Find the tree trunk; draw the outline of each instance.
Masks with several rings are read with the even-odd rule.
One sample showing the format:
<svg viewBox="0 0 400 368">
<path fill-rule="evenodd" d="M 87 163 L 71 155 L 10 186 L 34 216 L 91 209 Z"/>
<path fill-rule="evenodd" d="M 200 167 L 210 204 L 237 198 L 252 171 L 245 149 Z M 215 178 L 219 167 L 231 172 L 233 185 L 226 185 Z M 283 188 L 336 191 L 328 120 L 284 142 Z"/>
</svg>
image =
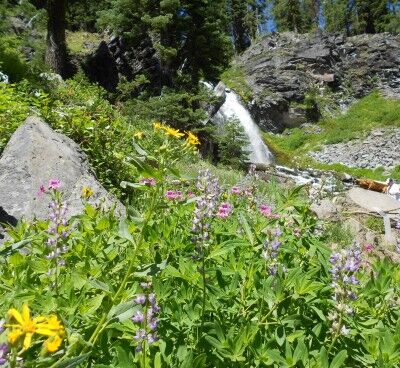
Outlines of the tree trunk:
<svg viewBox="0 0 400 368">
<path fill-rule="evenodd" d="M 47 24 L 47 45 L 45 57 L 45 61 L 52 71 L 60 75 L 64 78 L 68 76 L 68 64 L 65 29 L 66 28 L 65 7 L 66 0 L 47 0 L 48 23 Z"/>
</svg>

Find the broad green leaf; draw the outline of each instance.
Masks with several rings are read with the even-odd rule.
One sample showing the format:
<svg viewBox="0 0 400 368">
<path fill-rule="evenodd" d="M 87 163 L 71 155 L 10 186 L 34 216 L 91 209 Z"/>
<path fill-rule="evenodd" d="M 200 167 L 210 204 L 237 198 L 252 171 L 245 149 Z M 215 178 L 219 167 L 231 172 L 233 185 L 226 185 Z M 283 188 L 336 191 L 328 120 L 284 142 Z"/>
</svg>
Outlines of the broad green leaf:
<svg viewBox="0 0 400 368">
<path fill-rule="evenodd" d="M 239 217 L 240 223 L 247 237 L 247 238 L 251 245 L 255 245 L 254 238 L 251 228 L 246 219 L 246 218 L 243 213 L 239 213 Z"/>
<path fill-rule="evenodd" d="M 85 361 L 91 354 L 92 353 L 88 353 L 74 358 L 72 358 L 67 360 L 59 363 L 55 365 L 55 368 L 72 368 L 77 366 Z"/>
<path fill-rule="evenodd" d="M 347 352 L 346 350 L 342 350 L 334 357 L 330 365 L 330 368 L 338 368 L 342 367 L 345 362 L 347 358 Z"/>
</svg>

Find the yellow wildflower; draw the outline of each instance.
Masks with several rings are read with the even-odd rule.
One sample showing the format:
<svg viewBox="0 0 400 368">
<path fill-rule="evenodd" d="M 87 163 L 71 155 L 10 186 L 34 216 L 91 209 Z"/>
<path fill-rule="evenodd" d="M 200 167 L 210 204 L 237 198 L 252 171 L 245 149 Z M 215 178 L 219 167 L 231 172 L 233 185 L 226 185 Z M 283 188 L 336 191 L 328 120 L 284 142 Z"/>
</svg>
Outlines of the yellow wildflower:
<svg viewBox="0 0 400 368">
<path fill-rule="evenodd" d="M 186 134 L 180 132 L 178 129 L 174 129 L 170 127 L 165 127 L 165 134 L 176 138 L 180 138 Z"/>
<path fill-rule="evenodd" d="M 153 126 L 155 130 L 159 130 L 164 128 L 163 124 L 157 121 L 157 122 L 154 123 Z"/>
<path fill-rule="evenodd" d="M 51 353 L 57 351 L 59 348 L 62 342 L 62 338 L 58 335 L 51 337 L 44 342 L 44 346 L 47 351 Z"/>
<path fill-rule="evenodd" d="M 145 136 L 144 132 L 140 131 L 136 132 L 133 136 L 136 138 L 141 139 Z"/>
<path fill-rule="evenodd" d="M 187 141 L 189 145 L 191 145 L 195 146 L 200 144 L 200 141 L 196 135 L 195 135 L 191 132 L 186 132 L 187 134 Z"/>
<path fill-rule="evenodd" d="M 8 340 L 11 345 L 15 345 L 23 336 L 23 347 L 26 351 L 31 345 L 33 335 L 36 334 L 53 337 L 57 336 L 62 339 L 64 333 L 64 329 L 57 317 L 53 315 L 49 317 L 39 316 L 31 319 L 29 308 L 25 303 L 22 308 L 22 313 L 12 307 L 7 313 L 11 323 L 5 325 L 5 327 L 10 328 L 8 335 Z"/>
<path fill-rule="evenodd" d="M 94 191 L 90 188 L 85 186 L 85 187 L 82 188 L 81 195 L 82 197 L 87 199 L 93 196 L 94 195 Z"/>
</svg>

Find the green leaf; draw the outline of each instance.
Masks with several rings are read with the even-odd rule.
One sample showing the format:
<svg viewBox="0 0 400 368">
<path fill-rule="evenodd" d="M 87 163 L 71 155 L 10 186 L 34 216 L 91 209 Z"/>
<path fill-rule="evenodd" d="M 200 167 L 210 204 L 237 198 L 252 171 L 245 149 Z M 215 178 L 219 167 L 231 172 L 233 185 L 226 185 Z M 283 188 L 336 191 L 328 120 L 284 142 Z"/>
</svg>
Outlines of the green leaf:
<svg viewBox="0 0 400 368">
<path fill-rule="evenodd" d="M 13 244 L 0 251 L 0 256 L 6 256 L 10 255 L 14 253 L 25 245 L 30 243 L 31 239 L 26 239 L 19 242 Z"/>
<path fill-rule="evenodd" d="M 88 282 L 89 285 L 93 287 L 92 288 L 98 289 L 104 291 L 108 293 L 110 293 L 110 289 L 108 285 L 107 284 L 96 279 L 89 279 Z"/>
<path fill-rule="evenodd" d="M 335 356 L 330 365 L 330 368 L 341 368 L 347 358 L 347 352 L 346 350 L 342 350 Z"/>
<path fill-rule="evenodd" d="M 206 365 L 206 354 L 204 353 L 199 355 L 194 359 L 192 367 L 195 368 L 204 368 Z"/>
<path fill-rule="evenodd" d="M 239 215 L 240 222 L 244 231 L 245 231 L 247 238 L 249 241 L 251 245 L 253 245 L 255 244 L 254 239 L 254 237 L 250 227 L 245 217 L 241 212 Z"/>
<path fill-rule="evenodd" d="M 300 340 L 297 345 L 295 350 L 293 354 L 293 358 L 295 363 L 296 363 L 300 360 L 304 362 L 304 360 L 306 360 L 308 355 L 308 351 L 306 346 L 302 340 Z"/>
<path fill-rule="evenodd" d="M 142 156 L 148 156 L 148 153 L 140 147 L 137 143 L 133 142 L 133 146 L 138 154 Z"/>
<path fill-rule="evenodd" d="M 109 320 L 113 318 L 117 318 L 121 321 L 128 318 L 133 315 L 133 312 L 135 305 L 134 301 L 128 301 L 112 307 L 107 317 L 108 317 Z"/>
<path fill-rule="evenodd" d="M 276 328 L 275 332 L 275 336 L 277 343 L 281 346 L 285 343 L 286 337 L 285 330 L 283 326 L 280 326 Z"/>
<path fill-rule="evenodd" d="M 320 368 L 329 368 L 329 364 L 328 355 L 326 350 L 325 347 L 322 347 L 320 351 L 319 358 L 319 362 Z"/>
<path fill-rule="evenodd" d="M 101 306 L 103 299 L 105 295 L 103 294 L 99 294 L 89 299 L 86 305 L 85 307 L 84 305 L 84 313 L 88 314 L 92 314 Z"/>
<path fill-rule="evenodd" d="M 157 352 L 154 358 L 154 368 L 160 368 L 162 367 L 161 358 L 161 353 L 159 352 Z"/>
<path fill-rule="evenodd" d="M 117 346 L 116 350 L 117 350 L 118 363 L 118 367 L 123 368 L 130 368 L 134 366 L 134 362 L 131 355 L 130 356 L 129 352 L 124 349 L 120 346 Z"/>
<path fill-rule="evenodd" d="M 129 241 L 134 244 L 134 240 L 132 235 L 129 230 L 129 227 L 127 221 L 122 220 L 119 224 L 119 235 L 120 237 Z"/>
<path fill-rule="evenodd" d="M 91 353 L 87 353 L 83 355 L 73 358 L 67 360 L 62 362 L 55 365 L 56 368 L 72 368 L 77 366 L 82 363 L 89 357 Z"/>
</svg>

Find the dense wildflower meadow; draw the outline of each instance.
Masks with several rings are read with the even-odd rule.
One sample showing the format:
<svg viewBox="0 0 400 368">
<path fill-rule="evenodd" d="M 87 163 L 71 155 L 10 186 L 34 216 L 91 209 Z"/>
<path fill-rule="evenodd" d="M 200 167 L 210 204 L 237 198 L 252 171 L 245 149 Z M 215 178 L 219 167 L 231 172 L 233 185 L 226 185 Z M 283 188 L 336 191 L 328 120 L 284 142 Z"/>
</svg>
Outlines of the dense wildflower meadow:
<svg viewBox="0 0 400 368">
<path fill-rule="evenodd" d="M 156 152 L 149 153 L 142 143 L 145 133 L 136 131 L 135 138 L 140 174 L 136 182 L 122 182 L 121 187 L 130 189 L 126 216 L 120 216 L 111 208 L 88 204 L 94 192 L 91 188 L 82 188 L 83 214 L 68 218 L 68 205 L 63 198 L 63 183 L 55 177 L 38 189 L 37 198 L 49 204 L 49 220 L 23 221 L 8 231 L 11 238 L 1 249 L 0 266 L 0 366 L 9 367 L 61 368 L 84 367 L 139 367 L 143 368 L 176 367 L 303 367 L 328 368 L 351 367 L 400 367 L 400 268 L 387 259 L 374 257 L 371 245 L 353 243 L 334 250 L 326 241 L 324 225 L 315 219 L 300 188 L 284 189 L 261 181 L 252 166 L 245 178 L 233 186 L 222 183 L 207 169 L 201 169 L 197 177 L 187 177 L 174 168 L 179 157 L 196 155 L 197 136 L 190 132 L 185 133 L 156 122 L 153 133 L 160 143 Z"/>
</svg>

